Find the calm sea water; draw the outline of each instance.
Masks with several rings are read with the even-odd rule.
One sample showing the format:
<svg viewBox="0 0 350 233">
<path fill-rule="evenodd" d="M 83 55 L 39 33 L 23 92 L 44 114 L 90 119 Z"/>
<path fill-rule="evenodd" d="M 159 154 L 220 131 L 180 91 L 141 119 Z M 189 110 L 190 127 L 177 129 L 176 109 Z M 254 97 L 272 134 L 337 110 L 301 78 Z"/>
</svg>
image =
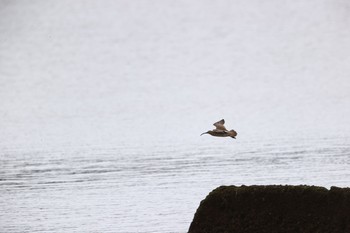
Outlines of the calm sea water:
<svg viewBox="0 0 350 233">
<path fill-rule="evenodd" d="M 0 1 L 0 232 L 186 232 L 200 201 L 213 189 L 221 185 L 282 184 L 301 184 L 350 187 L 350 58 L 349 3 L 339 0 L 310 2 L 300 1 L 190 1 L 161 1 L 151 0 L 146 2 L 113 1 Z M 212 128 L 211 124 L 224 117 L 228 128 L 238 131 L 237 140 L 198 135 Z"/>
</svg>

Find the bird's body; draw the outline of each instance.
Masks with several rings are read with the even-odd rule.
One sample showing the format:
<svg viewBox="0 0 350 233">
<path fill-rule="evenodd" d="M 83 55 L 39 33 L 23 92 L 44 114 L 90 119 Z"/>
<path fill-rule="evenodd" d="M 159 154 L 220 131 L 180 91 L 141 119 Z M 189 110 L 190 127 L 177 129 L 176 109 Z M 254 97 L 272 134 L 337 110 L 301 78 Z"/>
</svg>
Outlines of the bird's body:
<svg viewBox="0 0 350 233">
<path fill-rule="evenodd" d="M 201 134 L 201 135 L 205 134 L 209 134 L 213 136 L 220 137 L 231 137 L 235 139 L 236 139 L 237 133 L 235 130 L 231 130 L 229 131 L 225 128 L 224 123 L 225 123 L 224 119 L 221 120 L 213 124 L 216 128 L 217 129 L 207 131 L 207 132 Z"/>
</svg>

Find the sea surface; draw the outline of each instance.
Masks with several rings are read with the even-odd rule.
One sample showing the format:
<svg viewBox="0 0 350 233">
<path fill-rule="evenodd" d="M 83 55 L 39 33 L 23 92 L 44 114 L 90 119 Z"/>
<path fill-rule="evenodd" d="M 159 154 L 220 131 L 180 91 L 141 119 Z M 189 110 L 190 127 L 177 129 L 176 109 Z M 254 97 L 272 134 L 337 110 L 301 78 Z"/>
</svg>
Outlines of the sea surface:
<svg viewBox="0 0 350 233">
<path fill-rule="evenodd" d="M 69 0 L 55 1 L 4 1 L 0 2 L 0 233 L 47 232 L 186 233 L 199 203 L 212 190 L 221 185 L 282 184 L 350 187 L 350 4 L 344 0 L 298 1 L 258 0 L 181 1 L 161 0 L 137 1 L 122 0 L 112 1 Z M 200 134 L 213 128 L 213 123 L 224 118 L 228 129 L 235 129 L 238 133 L 237 139 L 212 137 Z"/>
</svg>

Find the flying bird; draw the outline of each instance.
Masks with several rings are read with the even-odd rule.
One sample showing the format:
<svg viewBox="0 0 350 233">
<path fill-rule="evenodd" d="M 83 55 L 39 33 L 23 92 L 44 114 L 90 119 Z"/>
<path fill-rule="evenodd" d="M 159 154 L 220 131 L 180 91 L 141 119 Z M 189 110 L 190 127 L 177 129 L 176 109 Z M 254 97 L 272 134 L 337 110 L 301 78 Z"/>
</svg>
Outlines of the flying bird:
<svg viewBox="0 0 350 233">
<path fill-rule="evenodd" d="M 225 120 L 223 119 L 213 124 L 216 128 L 216 129 L 205 132 L 200 135 L 201 137 L 204 134 L 209 134 L 213 136 L 220 137 L 231 137 L 235 139 L 236 139 L 237 133 L 235 130 L 231 130 L 229 131 L 225 128 L 224 123 L 225 125 Z"/>
</svg>

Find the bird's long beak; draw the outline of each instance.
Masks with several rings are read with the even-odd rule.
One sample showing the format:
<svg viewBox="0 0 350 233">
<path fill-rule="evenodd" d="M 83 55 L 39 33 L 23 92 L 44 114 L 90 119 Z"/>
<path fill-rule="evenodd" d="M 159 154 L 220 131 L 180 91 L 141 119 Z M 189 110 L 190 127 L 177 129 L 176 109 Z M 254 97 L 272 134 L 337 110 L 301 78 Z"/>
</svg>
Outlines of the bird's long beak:
<svg viewBox="0 0 350 233">
<path fill-rule="evenodd" d="M 207 134 L 207 132 L 202 133 L 200 136 L 204 135 L 202 134 Z"/>
</svg>

